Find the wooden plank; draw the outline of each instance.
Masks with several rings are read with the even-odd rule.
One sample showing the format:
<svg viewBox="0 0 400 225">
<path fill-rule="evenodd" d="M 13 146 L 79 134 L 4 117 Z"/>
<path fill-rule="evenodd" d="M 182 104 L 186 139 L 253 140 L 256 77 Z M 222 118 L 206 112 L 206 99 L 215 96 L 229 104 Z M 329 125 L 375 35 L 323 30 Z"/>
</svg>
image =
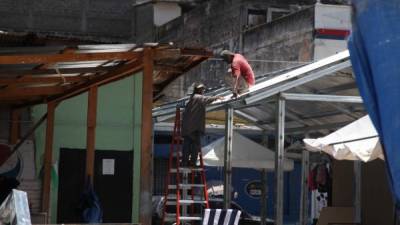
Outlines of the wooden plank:
<svg viewBox="0 0 400 225">
<path fill-rule="evenodd" d="M 18 88 L 18 87 L 10 89 L 0 91 L 0 99 L 4 99 L 20 97 L 25 97 L 46 95 L 54 95 L 62 93 L 67 90 L 66 89 L 65 87 L 57 86 L 47 86 L 45 87 L 22 87 Z"/>
<path fill-rule="evenodd" d="M 56 103 L 54 102 L 49 102 L 47 105 L 47 116 L 46 133 L 46 137 L 44 157 L 44 172 L 42 190 L 42 212 L 49 212 L 50 202 L 51 180 L 52 158 L 53 149 L 54 127 L 54 123 Z"/>
<path fill-rule="evenodd" d="M 97 106 L 97 93 L 98 89 L 97 86 L 95 86 L 89 89 L 88 98 L 87 122 L 87 141 L 86 162 L 86 177 L 88 177 L 92 182 L 93 180 L 94 174 L 95 152 L 95 132 L 96 128 Z"/>
<path fill-rule="evenodd" d="M 89 81 L 80 85 L 75 86 L 72 88 L 68 90 L 63 94 L 49 98 L 48 101 L 60 101 L 73 97 L 82 93 L 94 86 L 100 86 L 123 78 L 131 75 L 136 72 L 140 71 L 143 67 L 142 60 L 140 60 L 133 62 L 134 63 L 125 64 L 110 72 L 106 74 L 99 76 L 97 76 Z"/>
<path fill-rule="evenodd" d="M 141 53 L 137 52 L 121 52 L 107 53 L 109 52 L 103 53 L 71 53 L 69 52 L 64 54 L 51 54 L 45 55 L 47 54 L 19 55 L 0 55 L 0 64 L 45 64 L 63 62 L 71 62 L 86 61 L 109 60 L 131 60 L 141 56 Z"/>
<path fill-rule="evenodd" d="M 17 143 L 20 135 L 20 110 L 18 109 L 14 109 L 13 111 L 12 109 L 11 116 L 10 133 L 9 143 L 13 145 Z"/>
<path fill-rule="evenodd" d="M 55 83 L 64 83 L 64 82 L 68 83 L 75 82 L 79 82 L 85 80 L 85 78 L 84 77 L 74 76 L 65 76 L 61 77 L 60 75 L 55 75 L 51 76 L 25 76 L 18 78 L 0 78 L 0 85 L 21 84 L 28 84 L 32 83 L 33 84 L 38 83 L 42 84 Z"/>
<path fill-rule="evenodd" d="M 143 71 L 143 76 L 142 99 L 142 117 L 141 140 L 141 166 L 140 177 L 141 181 L 140 188 L 140 209 L 139 220 L 142 225 L 151 225 L 152 211 L 152 181 L 153 177 L 152 170 L 152 109 L 153 93 L 152 89 L 153 77 L 153 50 L 150 48 L 144 48 Z"/>
<path fill-rule="evenodd" d="M 57 71 L 54 69 L 5 69 L 5 70 L 0 68 L 0 76 L 15 76 L 36 75 L 58 75 Z M 61 74 L 72 74 L 91 73 L 106 72 L 117 68 L 119 66 L 108 66 L 106 67 L 93 67 L 71 68 L 60 68 L 58 69 Z"/>
</svg>

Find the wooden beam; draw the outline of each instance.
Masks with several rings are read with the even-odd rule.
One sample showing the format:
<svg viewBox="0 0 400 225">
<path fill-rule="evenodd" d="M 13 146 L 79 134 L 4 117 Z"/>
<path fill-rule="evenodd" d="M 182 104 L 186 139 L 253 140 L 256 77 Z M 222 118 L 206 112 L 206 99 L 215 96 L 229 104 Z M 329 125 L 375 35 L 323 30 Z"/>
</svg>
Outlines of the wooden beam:
<svg viewBox="0 0 400 225">
<path fill-rule="evenodd" d="M 47 54 L 25 55 L 0 55 L 0 64 L 45 64 L 63 62 L 71 62 L 86 61 L 109 60 L 131 60 L 141 56 L 142 53 L 138 52 L 121 52 L 107 53 L 109 52 L 101 53 L 68 53 L 62 54 L 51 54 L 45 55 Z"/>
<path fill-rule="evenodd" d="M 25 97 L 46 95 L 54 95 L 63 93 L 66 89 L 65 87 L 57 86 L 46 86 L 44 87 L 18 87 L 10 89 L 0 91 L 0 99 L 14 98 L 21 97 L 21 98 Z"/>
<path fill-rule="evenodd" d="M 181 50 L 179 49 L 161 49 L 159 50 L 155 50 L 153 58 L 155 59 L 153 60 L 160 60 L 168 58 L 177 58 L 181 56 Z"/>
<path fill-rule="evenodd" d="M 58 75 L 57 71 L 54 69 L 24 69 L 4 70 L 0 69 L 0 76 L 15 76 L 36 75 Z M 59 68 L 59 72 L 62 74 L 72 74 L 91 73 L 106 72 L 117 68 L 119 66 L 108 66 L 106 67 L 95 67 L 73 68 Z"/>
<path fill-rule="evenodd" d="M 89 81 L 80 85 L 75 86 L 64 93 L 60 95 L 48 98 L 48 101 L 61 101 L 73 97 L 82 93 L 88 90 L 92 87 L 96 86 L 100 86 L 123 78 L 131 75 L 136 72 L 140 71 L 143 67 L 142 60 L 139 60 L 128 64 L 125 64 L 110 72 L 103 75 L 97 76 Z"/>
<path fill-rule="evenodd" d="M 95 156 L 95 132 L 96 128 L 97 106 L 97 93 L 98 89 L 97 86 L 95 86 L 89 89 L 88 98 L 87 122 L 87 141 L 86 162 L 86 177 L 89 178 L 93 185 L 94 170 Z"/>
<path fill-rule="evenodd" d="M 52 154 L 53 150 L 54 127 L 54 123 L 56 103 L 55 102 L 51 102 L 47 104 L 47 115 L 46 134 L 45 147 L 44 158 L 43 167 L 44 165 L 44 170 L 42 190 L 42 212 L 49 212 L 50 203 L 51 181 L 52 158 L 53 158 Z"/>
<path fill-rule="evenodd" d="M 59 83 L 69 83 L 80 82 L 86 80 L 84 77 L 74 76 L 64 76 L 62 77 L 58 75 L 53 75 L 55 76 L 25 76 L 18 78 L 0 78 L 0 85 L 21 84 L 40 84 Z"/>
<path fill-rule="evenodd" d="M 11 117 L 10 134 L 9 143 L 13 145 L 17 143 L 20 135 L 20 117 L 21 111 L 18 109 L 13 109 L 11 112 Z"/>
<path fill-rule="evenodd" d="M 150 48 L 144 48 L 143 71 L 142 101 L 142 117 L 141 140 L 141 158 L 140 177 L 141 181 L 140 188 L 140 207 L 139 222 L 143 225 L 151 225 L 152 211 L 152 181 L 153 179 L 152 166 L 152 109 L 153 93 L 152 89 L 153 77 L 153 50 Z"/>
</svg>

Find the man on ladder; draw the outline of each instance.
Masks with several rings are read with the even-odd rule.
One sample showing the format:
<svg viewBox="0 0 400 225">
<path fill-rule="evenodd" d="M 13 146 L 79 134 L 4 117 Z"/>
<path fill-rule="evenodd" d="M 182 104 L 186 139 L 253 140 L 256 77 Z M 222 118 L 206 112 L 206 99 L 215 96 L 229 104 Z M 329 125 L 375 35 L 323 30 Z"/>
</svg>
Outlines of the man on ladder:
<svg viewBox="0 0 400 225">
<path fill-rule="evenodd" d="M 205 130 L 206 105 L 211 103 L 219 99 L 224 99 L 223 97 L 217 96 L 208 97 L 204 95 L 205 90 L 205 86 L 201 83 L 195 83 L 193 91 L 183 113 L 182 126 L 182 136 L 184 139 L 183 148 L 182 167 L 194 167 L 196 163 L 199 151 L 201 148 L 201 138 L 204 134 Z"/>
</svg>

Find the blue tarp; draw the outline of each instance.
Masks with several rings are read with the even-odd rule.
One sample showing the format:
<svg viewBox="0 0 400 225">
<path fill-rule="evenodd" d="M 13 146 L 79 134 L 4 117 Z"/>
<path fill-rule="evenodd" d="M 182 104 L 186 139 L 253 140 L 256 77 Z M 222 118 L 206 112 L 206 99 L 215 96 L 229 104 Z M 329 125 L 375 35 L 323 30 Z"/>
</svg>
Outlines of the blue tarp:
<svg viewBox="0 0 400 225">
<path fill-rule="evenodd" d="M 358 86 L 368 112 L 374 124 L 384 148 L 385 158 L 392 189 L 398 207 L 400 202 L 400 0 L 353 0 L 354 11 L 353 20 L 353 30 L 349 42 L 350 55 Z"/>
</svg>

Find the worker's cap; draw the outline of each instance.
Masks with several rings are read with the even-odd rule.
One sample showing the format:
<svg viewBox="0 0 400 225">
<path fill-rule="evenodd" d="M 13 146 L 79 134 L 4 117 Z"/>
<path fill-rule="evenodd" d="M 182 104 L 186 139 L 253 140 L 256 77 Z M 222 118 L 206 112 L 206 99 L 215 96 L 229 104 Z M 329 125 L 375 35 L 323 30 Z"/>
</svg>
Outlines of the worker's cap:
<svg viewBox="0 0 400 225">
<path fill-rule="evenodd" d="M 220 53 L 220 57 L 227 62 L 230 62 L 231 58 L 231 56 L 234 56 L 234 53 L 228 50 L 224 50 Z"/>
<path fill-rule="evenodd" d="M 204 84 L 202 83 L 195 83 L 194 85 L 194 89 L 198 90 L 201 89 L 205 89 L 206 88 Z"/>
</svg>

